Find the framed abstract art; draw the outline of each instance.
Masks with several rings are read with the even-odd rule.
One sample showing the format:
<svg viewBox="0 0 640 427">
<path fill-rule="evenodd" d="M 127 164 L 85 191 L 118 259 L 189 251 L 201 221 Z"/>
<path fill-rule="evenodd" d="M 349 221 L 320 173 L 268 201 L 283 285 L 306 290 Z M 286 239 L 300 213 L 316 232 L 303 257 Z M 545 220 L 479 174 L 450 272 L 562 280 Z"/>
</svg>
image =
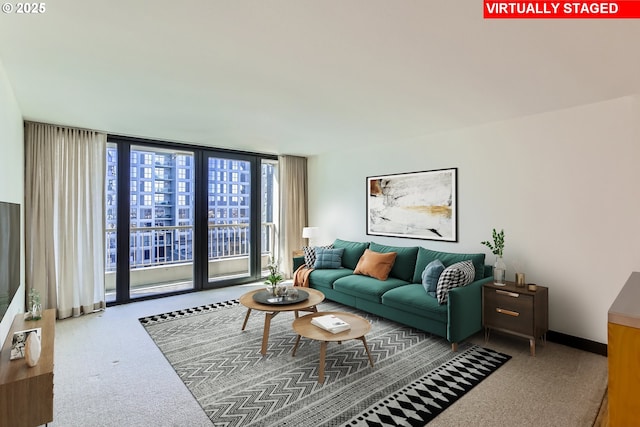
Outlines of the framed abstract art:
<svg viewBox="0 0 640 427">
<path fill-rule="evenodd" d="M 373 235 L 457 242 L 457 168 L 445 169 L 367 177 L 367 235 Z"/>
</svg>

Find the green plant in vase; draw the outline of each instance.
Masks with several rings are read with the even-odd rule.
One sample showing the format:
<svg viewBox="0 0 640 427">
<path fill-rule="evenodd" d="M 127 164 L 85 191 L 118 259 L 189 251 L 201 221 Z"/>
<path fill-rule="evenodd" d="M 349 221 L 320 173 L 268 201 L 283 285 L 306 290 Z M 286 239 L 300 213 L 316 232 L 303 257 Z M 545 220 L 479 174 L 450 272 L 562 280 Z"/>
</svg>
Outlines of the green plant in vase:
<svg viewBox="0 0 640 427">
<path fill-rule="evenodd" d="M 32 287 L 29 292 L 29 313 L 28 320 L 40 320 L 42 316 L 42 306 L 39 292 Z"/>
<path fill-rule="evenodd" d="M 482 241 L 481 243 L 489 248 L 496 257 L 496 261 L 493 267 L 493 271 L 494 283 L 498 285 L 505 285 L 506 269 L 506 265 L 503 260 L 503 255 L 505 242 L 504 229 L 499 232 L 494 228 L 492 231 L 493 242 L 487 241 Z"/>
<path fill-rule="evenodd" d="M 269 274 L 264 282 L 267 286 L 267 290 L 275 296 L 277 292 L 278 284 L 284 280 L 284 276 L 282 274 L 279 270 L 279 263 L 270 257 L 267 267 L 269 271 Z"/>
</svg>

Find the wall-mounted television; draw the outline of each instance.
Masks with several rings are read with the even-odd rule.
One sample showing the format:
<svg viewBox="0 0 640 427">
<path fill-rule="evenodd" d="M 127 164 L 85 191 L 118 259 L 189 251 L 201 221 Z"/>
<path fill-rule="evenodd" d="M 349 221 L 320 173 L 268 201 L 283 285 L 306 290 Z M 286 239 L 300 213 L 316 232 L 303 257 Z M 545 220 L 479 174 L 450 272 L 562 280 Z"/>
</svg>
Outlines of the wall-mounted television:
<svg viewBox="0 0 640 427">
<path fill-rule="evenodd" d="M 20 234 L 20 205 L 14 203 L 0 202 L 0 320 L 3 318 L 8 308 L 20 285 L 20 255 L 21 251 Z"/>
</svg>

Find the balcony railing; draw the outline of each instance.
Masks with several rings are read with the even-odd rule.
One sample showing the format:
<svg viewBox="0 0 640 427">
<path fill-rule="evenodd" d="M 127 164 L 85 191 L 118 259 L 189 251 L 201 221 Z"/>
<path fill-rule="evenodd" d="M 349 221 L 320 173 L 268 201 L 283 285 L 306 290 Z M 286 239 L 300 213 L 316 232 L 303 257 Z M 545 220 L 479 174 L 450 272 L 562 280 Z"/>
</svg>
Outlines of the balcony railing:
<svg viewBox="0 0 640 427">
<path fill-rule="evenodd" d="M 130 232 L 130 245 L 129 252 L 131 269 L 174 264 L 193 262 L 193 225 L 182 226 L 131 227 Z M 208 231 L 208 261 L 237 257 L 248 257 L 250 247 L 249 224 L 209 224 Z M 117 229 L 106 229 L 106 255 L 105 272 L 112 272 L 116 270 L 117 261 L 116 254 L 116 241 Z M 261 223 L 261 254 L 274 256 L 275 228 L 274 223 Z"/>
</svg>

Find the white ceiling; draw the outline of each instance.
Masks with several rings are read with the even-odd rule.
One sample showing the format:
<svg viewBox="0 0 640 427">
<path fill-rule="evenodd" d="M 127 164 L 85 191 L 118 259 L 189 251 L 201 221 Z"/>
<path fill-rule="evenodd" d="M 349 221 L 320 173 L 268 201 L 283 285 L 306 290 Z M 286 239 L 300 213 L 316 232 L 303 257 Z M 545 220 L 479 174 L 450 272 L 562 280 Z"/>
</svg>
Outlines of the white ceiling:
<svg viewBox="0 0 640 427">
<path fill-rule="evenodd" d="M 60 0 L 47 1 L 44 15 L 0 14 L 0 58 L 25 119 L 95 129 L 119 134 L 270 153 L 308 155 L 347 146 L 362 147 L 416 138 L 428 134 L 611 99 L 640 92 L 640 20 L 483 20 L 481 0 L 192 0 L 188 1 Z"/>
</svg>

